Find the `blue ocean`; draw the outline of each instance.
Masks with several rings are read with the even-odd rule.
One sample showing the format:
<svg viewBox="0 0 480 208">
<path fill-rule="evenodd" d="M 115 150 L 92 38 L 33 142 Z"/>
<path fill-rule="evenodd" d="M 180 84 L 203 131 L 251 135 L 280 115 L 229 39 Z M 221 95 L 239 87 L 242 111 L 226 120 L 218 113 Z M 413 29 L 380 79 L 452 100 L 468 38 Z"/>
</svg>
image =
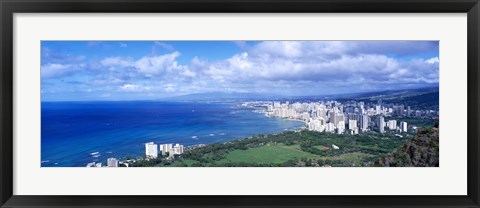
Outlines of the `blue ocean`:
<svg viewBox="0 0 480 208">
<path fill-rule="evenodd" d="M 41 110 L 41 167 L 85 167 L 88 162 L 97 162 L 106 163 L 107 158 L 114 157 L 120 159 L 127 157 L 143 157 L 145 152 L 144 143 L 152 141 L 156 143 L 177 143 L 187 146 L 220 142 L 244 138 L 260 134 L 266 134 L 299 128 L 303 126 L 303 122 L 268 117 L 251 109 L 240 108 L 234 103 L 177 102 L 137 101 L 115 101 L 110 102 L 43 102 Z"/>
</svg>

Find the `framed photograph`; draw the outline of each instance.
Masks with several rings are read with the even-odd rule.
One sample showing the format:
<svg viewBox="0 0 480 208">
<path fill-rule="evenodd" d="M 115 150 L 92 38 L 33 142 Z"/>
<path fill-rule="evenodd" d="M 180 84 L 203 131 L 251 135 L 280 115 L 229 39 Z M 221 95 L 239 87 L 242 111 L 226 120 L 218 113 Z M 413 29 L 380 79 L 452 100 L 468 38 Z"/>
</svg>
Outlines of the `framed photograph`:
<svg viewBox="0 0 480 208">
<path fill-rule="evenodd" d="M 156 0 L 138 2 L 129 0 L 57 1 L 1 1 L 1 104 L 0 207 L 351 207 L 389 206 L 402 207 L 479 207 L 479 135 L 478 131 L 479 97 L 479 0 L 359 1 L 284 1 L 280 0 L 240 1 L 192 0 L 178 1 Z"/>
</svg>

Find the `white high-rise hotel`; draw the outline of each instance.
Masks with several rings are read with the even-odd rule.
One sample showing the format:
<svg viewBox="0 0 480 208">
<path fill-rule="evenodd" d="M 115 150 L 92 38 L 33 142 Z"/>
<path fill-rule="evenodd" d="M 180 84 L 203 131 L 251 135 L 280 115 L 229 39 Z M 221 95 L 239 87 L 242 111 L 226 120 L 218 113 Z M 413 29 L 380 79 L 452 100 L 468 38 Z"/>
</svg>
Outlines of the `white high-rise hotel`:
<svg viewBox="0 0 480 208">
<path fill-rule="evenodd" d="M 169 154 L 169 156 L 172 156 L 176 154 L 182 154 L 184 151 L 184 146 L 176 143 L 174 147 L 173 144 L 161 144 L 160 146 L 160 150 L 162 155 L 166 155 L 167 151 Z"/>
<path fill-rule="evenodd" d="M 361 121 L 360 125 L 361 123 L 361 127 L 362 131 L 366 131 L 368 129 L 368 125 L 369 119 L 368 115 L 362 115 L 361 118 L 360 122 Z"/>
<path fill-rule="evenodd" d="M 158 148 L 157 144 L 152 143 L 154 142 L 150 142 L 145 144 L 146 154 L 146 158 L 157 158 L 158 156 Z"/>
<path fill-rule="evenodd" d="M 170 153 L 171 155 L 178 154 L 182 154 L 184 150 L 184 146 L 179 144 L 177 144 L 171 149 Z"/>
<path fill-rule="evenodd" d="M 179 144 L 176 144 L 174 147 L 173 144 L 161 144 L 159 148 L 158 149 L 158 145 L 153 143 L 154 142 L 150 142 L 145 144 L 146 158 L 157 158 L 159 153 L 158 151 L 160 151 L 162 155 L 166 155 L 167 151 L 169 154 L 169 156 L 172 156 L 176 154 L 182 154 L 184 151 L 184 146 Z"/>
<path fill-rule="evenodd" d="M 349 130 L 353 130 L 357 129 L 357 120 L 349 120 Z"/>
<path fill-rule="evenodd" d="M 173 144 L 161 144 L 160 147 L 161 154 L 164 155 L 168 152 L 171 152 L 169 151 L 173 148 Z"/>
<path fill-rule="evenodd" d="M 385 117 L 381 116 L 377 119 L 379 119 L 378 126 L 379 124 L 379 129 L 380 133 L 384 133 L 385 129 L 384 131 L 385 123 L 384 118 Z"/>
<path fill-rule="evenodd" d="M 396 130 L 397 126 L 397 124 L 396 120 L 389 120 L 387 124 L 388 128 L 391 130 Z"/>
</svg>

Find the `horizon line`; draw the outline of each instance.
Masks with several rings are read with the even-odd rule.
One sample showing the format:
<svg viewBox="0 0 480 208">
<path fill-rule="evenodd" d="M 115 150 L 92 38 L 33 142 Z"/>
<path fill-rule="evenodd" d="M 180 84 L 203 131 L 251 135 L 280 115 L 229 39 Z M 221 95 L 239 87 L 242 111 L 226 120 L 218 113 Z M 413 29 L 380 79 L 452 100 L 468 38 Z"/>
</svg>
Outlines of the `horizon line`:
<svg viewBox="0 0 480 208">
<path fill-rule="evenodd" d="M 218 101 L 218 99 L 250 99 L 248 98 L 213 98 L 209 100 L 194 99 L 190 100 L 176 100 L 174 99 L 182 96 L 195 95 L 209 93 L 223 93 L 221 92 L 206 92 L 202 93 L 193 93 L 189 94 L 172 96 L 168 97 L 151 99 L 123 99 L 103 100 L 99 99 L 95 100 L 42 100 L 41 98 L 41 103 L 52 102 L 123 102 L 154 101 L 210 101 L 210 102 L 214 101 Z M 392 91 L 412 90 L 427 89 L 439 89 L 439 86 L 428 86 L 430 87 L 410 88 L 398 89 L 390 90 L 368 91 L 361 92 L 343 93 L 332 94 L 314 95 L 272 95 L 264 100 L 272 100 L 272 97 L 278 96 L 278 99 L 297 99 L 309 97 L 328 96 L 335 96 L 355 94 L 370 93 L 376 93 Z M 244 92 L 223 92 L 226 93 L 246 93 Z M 250 94 L 265 94 L 263 93 L 257 93 L 253 92 Z"/>
</svg>

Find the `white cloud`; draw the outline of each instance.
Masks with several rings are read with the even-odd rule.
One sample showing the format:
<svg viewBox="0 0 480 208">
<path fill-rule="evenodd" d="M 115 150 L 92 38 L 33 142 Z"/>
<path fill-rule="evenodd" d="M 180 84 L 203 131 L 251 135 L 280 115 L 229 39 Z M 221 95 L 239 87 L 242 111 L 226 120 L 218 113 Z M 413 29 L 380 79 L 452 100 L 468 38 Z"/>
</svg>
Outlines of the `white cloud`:
<svg viewBox="0 0 480 208">
<path fill-rule="evenodd" d="M 169 92 L 174 92 L 175 90 L 175 85 L 171 84 L 168 84 L 163 86 L 164 90 L 164 91 Z"/>
<path fill-rule="evenodd" d="M 41 74 L 42 78 L 50 78 L 62 76 L 67 75 L 69 75 L 75 72 L 85 69 L 86 65 L 84 64 L 47 64 L 41 66 Z"/>
<path fill-rule="evenodd" d="M 152 90 L 152 87 L 148 86 L 144 86 L 135 84 L 125 84 L 119 87 L 120 91 L 127 92 L 143 92 Z"/>
<path fill-rule="evenodd" d="M 120 47 L 124 48 L 128 46 L 128 45 L 124 43 L 120 43 L 120 45 L 119 43 Z"/>
<path fill-rule="evenodd" d="M 258 55 L 260 55 L 272 57 L 278 57 L 293 58 L 301 56 L 303 54 L 301 48 L 302 42 L 296 41 L 264 41 L 255 46 L 253 50 Z"/>
<path fill-rule="evenodd" d="M 190 70 L 187 69 L 179 73 L 182 74 L 180 75 L 187 77 L 192 77 L 190 78 L 196 77 L 196 73 Z"/>
<path fill-rule="evenodd" d="M 137 91 L 139 88 L 139 86 L 134 84 L 126 84 L 120 87 L 122 89 L 120 90 L 127 91 Z"/>
<path fill-rule="evenodd" d="M 438 83 L 438 63 L 438 58 L 427 59 L 399 60 L 392 56 L 384 54 L 366 53 L 361 53 L 357 46 L 353 54 L 349 46 L 353 43 L 340 41 L 326 42 L 280 42 L 270 41 L 260 43 L 246 52 L 236 54 L 225 60 L 209 63 L 196 58 L 192 59 L 192 65 L 201 68 L 202 74 L 217 82 L 217 85 L 236 87 L 248 85 L 252 86 L 256 83 L 283 83 L 284 87 L 286 82 L 293 85 L 289 87 L 298 87 L 300 83 L 310 83 L 310 87 L 321 85 L 333 89 L 337 86 L 343 86 L 353 88 L 371 89 L 375 86 L 394 86 L 399 87 L 406 84 L 427 84 Z"/>
<path fill-rule="evenodd" d="M 132 67 L 134 64 L 134 62 L 132 58 L 130 57 L 109 57 L 100 61 L 100 62 L 103 66 L 110 67 L 116 66 L 125 67 Z"/>
<path fill-rule="evenodd" d="M 138 58 L 112 56 L 95 63 L 99 66 L 92 70 L 90 62 L 88 67 L 92 71 L 85 84 L 96 92 L 138 92 L 143 95 L 152 94 L 159 96 L 169 96 L 179 94 L 226 91 L 245 92 L 285 93 L 293 95 L 297 93 L 314 94 L 323 94 L 344 92 L 386 89 L 390 87 L 397 89 L 403 86 L 422 85 L 438 83 L 438 57 L 409 59 L 403 58 L 399 55 L 391 55 L 408 53 L 410 47 L 420 51 L 423 46 L 417 46 L 413 43 L 408 43 L 408 48 L 399 43 L 377 44 L 370 44 L 353 41 L 317 41 L 313 42 L 293 41 L 268 41 L 255 44 L 244 45 L 238 42 L 243 49 L 239 52 L 221 60 L 208 61 L 209 54 L 197 54 L 189 63 L 181 64 L 177 61 L 181 52 L 175 51 L 157 55 L 150 55 Z M 74 73 L 87 67 L 81 64 L 49 64 L 42 66 L 42 76 L 51 77 Z M 154 46 L 170 48 L 167 43 L 158 42 Z M 385 52 L 390 47 L 394 48 L 392 53 Z"/>
<path fill-rule="evenodd" d="M 434 57 L 432 58 L 431 58 L 425 61 L 425 63 L 432 64 L 438 63 L 439 62 L 439 58 L 438 57 Z"/>
<path fill-rule="evenodd" d="M 144 57 L 140 59 L 134 63 L 134 67 L 145 74 L 156 75 L 157 75 L 161 74 L 167 70 L 169 70 L 179 68 L 178 64 L 175 59 L 181 54 L 178 52 L 174 52 L 172 53 L 158 56 L 150 57 Z"/>
<path fill-rule="evenodd" d="M 103 66 L 108 67 L 113 67 L 117 66 L 125 68 L 133 68 L 144 75 L 150 77 L 156 75 L 161 75 L 168 71 L 175 70 L 179 70 L 185 68 L 185 66 L 182 66 L 177 63 L 176 58 L 181 54 L 178 52 L 174 52 L 172 53 L 155 56 L 146 56 L 136 60 L 130 57 L 109 57 L 102 60 L 100 62 Z"/>
</svg>

